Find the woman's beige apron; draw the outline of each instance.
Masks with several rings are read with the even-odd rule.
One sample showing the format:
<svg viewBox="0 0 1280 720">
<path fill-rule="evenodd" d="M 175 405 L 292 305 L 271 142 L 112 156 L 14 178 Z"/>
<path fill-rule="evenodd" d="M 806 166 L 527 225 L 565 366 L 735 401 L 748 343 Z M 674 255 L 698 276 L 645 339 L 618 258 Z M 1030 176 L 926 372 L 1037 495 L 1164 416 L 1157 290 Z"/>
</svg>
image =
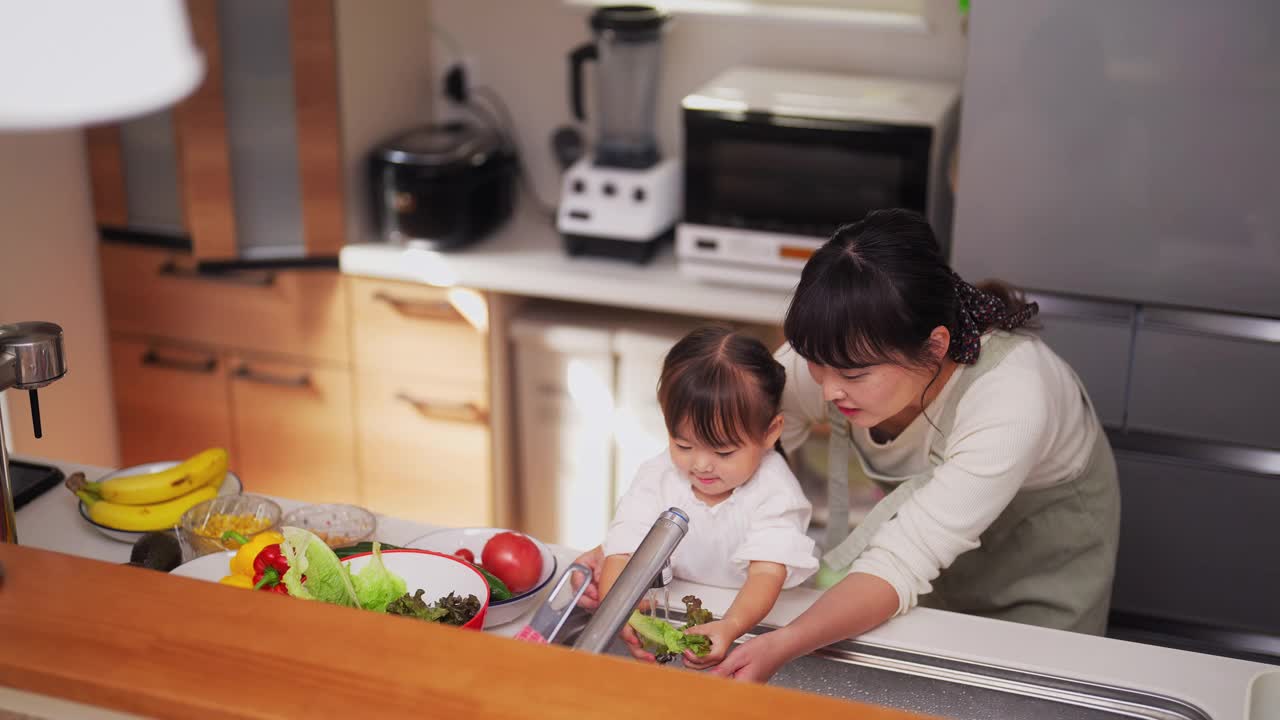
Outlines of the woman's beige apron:
<svg viewBox="0 0 1280 720">
<path fill-rule="evenodd" d="M 933 581 L 933 591 L 919 599 L 923 606 L 1100 635 L 1106 628 L 1119 532 L 1120 499 L 1115 462 L 1105 433 L 1099 430 L 1086 469 L 1076 478 L 1046 487 L 1020 491 L 980 538 L 980 546 L 960 556 Z M 852 442 L 848 420 L 829 404 L 832 427 L 829 462 L 830 521 L 821 570 L 816 581 L 819 587 L 829 587 L 842 578 L 882 524 L 892 518 L 911 493 L 932 479 L 932 471 L 908 477 L 889 477 L 873 471 Z M 929 460 L 934 467 L 942 463 L 945 438 L 952 431 L 960 398 L 976 380 L 1001 362 L 1012 349 L 1031 338 L 997 331 L 985 341 L 978 362 L 964 370 L 946 399 L 930 441 Z M 856 457 L 863 472 L 888 492 L 851 534 L 848 521 L 850 452 Z M 1082 396 L 1092 412 L 1091 401 L 1076 378 Z"/>
</svg>

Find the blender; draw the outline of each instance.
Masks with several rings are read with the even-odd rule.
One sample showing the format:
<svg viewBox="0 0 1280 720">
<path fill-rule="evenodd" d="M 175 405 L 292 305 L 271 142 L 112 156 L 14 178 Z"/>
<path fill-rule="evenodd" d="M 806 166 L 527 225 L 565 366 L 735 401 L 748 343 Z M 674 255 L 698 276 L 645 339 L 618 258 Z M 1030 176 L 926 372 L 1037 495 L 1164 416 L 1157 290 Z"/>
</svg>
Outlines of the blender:
<svg viewBox="0 0 1280 720">
<path fill-rule="evenodd" d="M 572 110 L 579 121 L 588 121 L 584 100 L 583 69 L 588 62 L 595 61 L 594 149 L 576 162 L 564 173 L 557 223 L 567 254 L 625 258 L 641 264 L 650 260 L 659 242 L 672 236 L 680 214 L 683 176 L 680 160 L 660 156 L 654 131 L 655 107 L 660 74 L 661 40 L 669 15 L 652 7 L 633 5 L 599 7 L 589 18 L 594 40 L 574 50 L 569 57 Z"/>
</svg>

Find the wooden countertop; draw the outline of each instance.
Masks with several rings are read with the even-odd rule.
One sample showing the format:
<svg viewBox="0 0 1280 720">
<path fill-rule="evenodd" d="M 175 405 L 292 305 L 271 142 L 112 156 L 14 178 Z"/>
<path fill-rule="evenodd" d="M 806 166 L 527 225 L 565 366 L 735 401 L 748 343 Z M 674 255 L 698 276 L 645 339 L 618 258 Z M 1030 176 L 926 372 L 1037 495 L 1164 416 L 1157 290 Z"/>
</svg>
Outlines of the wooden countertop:
<svg viewBox="0 0 1280 720">
<path fill-rule="evenodd" d="M 151 716 L 197 718 L 335 717 L 568 718 L 607 716 L 613 720 L 651 720 L 672 712 L 687 718 L 847 717 L 874 720 L 906 720 L 917 715 L 770 687 L 740 683 L 455 629 L 218 585 L 36 549 L 0 543 L 0 685 L 106 708 Z"/>
</svg>

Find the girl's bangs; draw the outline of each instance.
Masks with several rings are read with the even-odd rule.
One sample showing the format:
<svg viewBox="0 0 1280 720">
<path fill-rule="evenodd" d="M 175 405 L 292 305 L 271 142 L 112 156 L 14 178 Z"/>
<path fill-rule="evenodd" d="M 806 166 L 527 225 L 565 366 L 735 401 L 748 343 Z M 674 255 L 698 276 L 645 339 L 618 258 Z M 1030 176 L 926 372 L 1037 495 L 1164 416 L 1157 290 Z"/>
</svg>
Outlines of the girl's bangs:
<svg viewBox="0 0 1280 720">
<path fill-rule="evenodd" d="M 733 369 L 722 364 L 708 364 L 678 375 L 671 387 L 662 389 L 666 397 L 664 416 L 669 434 L 674 437 L 695 441 L 712 448 L 738 447 L 752 440 L 758 440 L 757 432 L 748 426 L 762 413 L 757 406 L 761 401 L 757 388 L 743 393 L 744 388 L 752 386 Z"/>
</svg>

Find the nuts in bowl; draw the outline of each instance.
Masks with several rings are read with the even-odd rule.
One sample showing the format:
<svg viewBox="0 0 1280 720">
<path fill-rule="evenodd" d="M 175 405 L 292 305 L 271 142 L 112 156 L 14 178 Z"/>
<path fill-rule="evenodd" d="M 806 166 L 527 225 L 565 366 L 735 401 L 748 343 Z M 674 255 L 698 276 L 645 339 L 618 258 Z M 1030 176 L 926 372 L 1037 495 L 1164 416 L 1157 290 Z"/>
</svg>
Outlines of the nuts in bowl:
<svg viewBox="0 0 1280 720">
<path fill-rule="evenodd" d="M 376 517 L 368 510 L 358 506 L 346 504 L 318 504 L 304 506 L 287 513 L 281 524 L 286 527 L 297 527 L 307 530 L 320 538 L 331 548 L 339 548 L 357 544 L 371 538 L 376 528 Z"/>
</svg>

